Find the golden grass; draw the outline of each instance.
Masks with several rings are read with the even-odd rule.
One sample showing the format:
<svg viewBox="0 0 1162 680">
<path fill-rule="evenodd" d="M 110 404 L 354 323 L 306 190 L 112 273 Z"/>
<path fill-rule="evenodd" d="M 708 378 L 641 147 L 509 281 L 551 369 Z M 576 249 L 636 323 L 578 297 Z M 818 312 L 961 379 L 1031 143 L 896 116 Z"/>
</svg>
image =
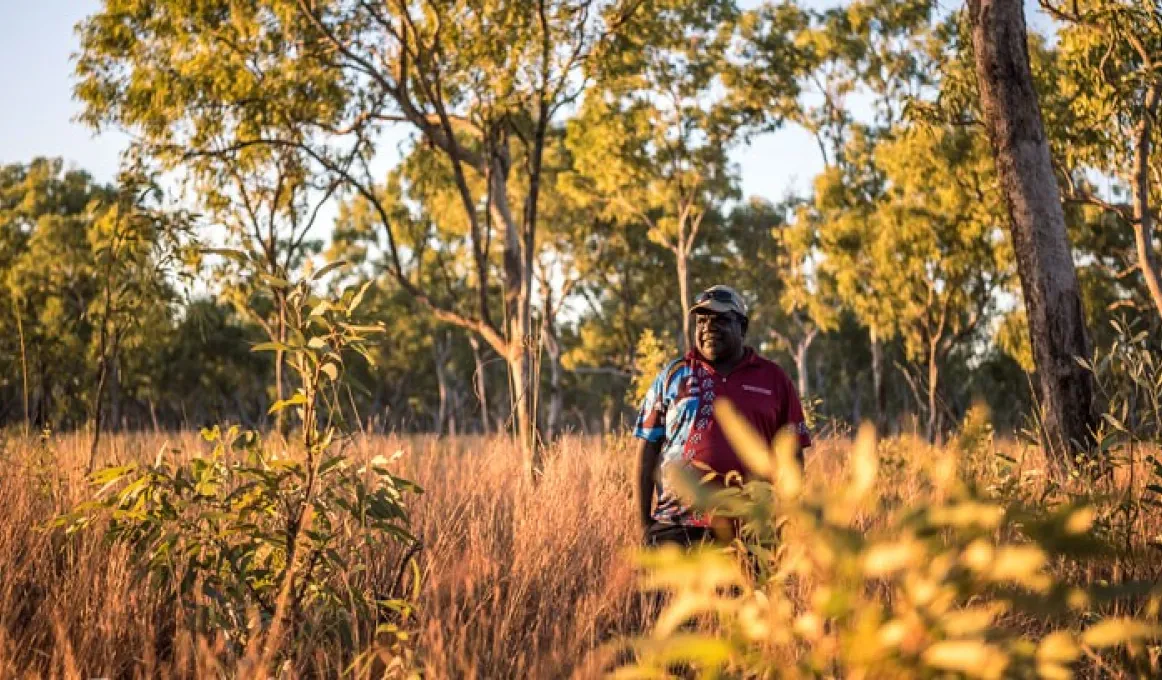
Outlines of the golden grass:
<svg viewBox="0 0 1162 680">
<path fill-rule="evenodd" d="M 515 449 L 506 440 L 367 437 L 355 441 L 350 455 L 362 458 L 403 450 L 398 472 L 427 490 L 413 502 L 413 527 L 424 543 L 417 633 L 419 661 L 430 678 L 553 678 L 597 676 L 612 660 L 603 643 L 644 631 L 647 624 L 628 551 L 639 539 L 633 487 L 636 449 L 630 440 L 566 438 L 553 449 L 542 481 L 532 484 Z M 79 468 L 87 458 L 87 440 L 78 434 L 53 437 L 46 445 L 14 435 L 0 442 L 0 663 L 0 678 L 181 677 L 209 675 L 215 652 L 210 642 L 189 639 L 176 623 L 172 603 L 136 582 L 125 555 L 89 535 L 73 541 L 40 529 L 46 521 L 86 496 L 87 490 Z M 902 440 L 883 447 L 887 487 L 905 506 L 925 502 L 926 489 L 913 471 L 934 450 L 918 441 Z M 121 435 L 107 438 L 103 461 L 151 460 L 164 445 L 188 452 L 206 450 L 193 433 L 178 435 Z M 1125 555 L 1113 564 L 1057 566 L 1078 580 L 1153 576 L 1154 554 L 1143 538 L 1134 538 Z M 823 485 L 844 475 L 846 440 L 820 441 L 809 458 L 808 480 Z M 296 658 L 313 660 L 315 670 L 332 676 L 342 670 L 334 649 L 297 649 Z M 1162 519 L 1156 511 L 1127 518 L 1127 536 L 1148 537 L 1162 533 Z M 999 486 L 1004 480 L 986 456 L 965 462 L 981 484 Z M 1132 480 L 1124 469 L 1109 486 L 1112 505 L 1118 494 L 1139 493 L 1145 478 L 1139 469 Z M 397 548 L 385 545 L 384 554 L 370 557 L 382 578 L 390 580 Z M 1034 498 L 1045 482 L 1035 474 L 1026 476 L 1024 491 Z M 1039 469 L 1035 451 L 1017 474 Z M 869 527 L 877 518 L 865 516 L 858 521 Z"/>
</svg>

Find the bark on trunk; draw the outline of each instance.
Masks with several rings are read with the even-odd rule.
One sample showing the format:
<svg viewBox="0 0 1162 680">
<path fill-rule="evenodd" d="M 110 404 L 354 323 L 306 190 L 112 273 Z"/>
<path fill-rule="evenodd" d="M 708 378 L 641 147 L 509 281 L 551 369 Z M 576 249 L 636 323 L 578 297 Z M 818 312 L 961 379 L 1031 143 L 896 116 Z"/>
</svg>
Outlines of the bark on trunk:
<svg viewBox="0 0 1162 680">
<path fill-rule="evenodd" d="M 450 344 L 446 335 L 442 336 L 437 335 L 433 344 L 433 349 L 438 391 L 438 408 L 434 431 L 437 436 L 442 436 L 445 432 L 445 427 L 449 418 L 449 391 L 446 364 L 448 357 Z"/>
<path fill-rule="evenodd" d="M 535 445 L 536 432 L 532 419 L 534 415 L 535 391 L 532 381 L 531 358 L 525 344 L 516 340 L 512 358 L 509 361 L 510 380 L 512 385 L 513 409 L 517 437 L 528 468 L 534 470 L 538 468 L 539 462 Z M 517 333 L 524 333 L 519 321 L 514 320 L 512 331 L 515 337 L 527 337 Z"/>
<path fill-rule="evenodd" d="M 936 347 L 931 347 L 929 353 L 927 370 L 928 394 L 928 418 L 926 430 L 926 435 L 929 442 L 935 443 L 939 434 L 940 422 L 940 414 L 938 402 L 939 378 L 939 365 Z"/>
<path fill-rule="evenodd" d="M 883 376 L 883 358 L 882 345 L 874 328 L 870 335 L 872 372 L 873 382 L 873 396 L 874 418 L 877 430 L 882 430 L 885 425 L 886 403 Z"/>
<path fill-rule="evenodd" d="M 1150 88 L 1146 96 L 1143 116 L 1136 129 L 1136 145 L 1133 168 L 1134 220 L 1134 235 L 1139 267 L 1144 278 L 1153 303 L 1158 313 L 1162 315 L 1162 274 L 1154 248 L 1154 227 L 1150 201 L 1150 160 L 1154 119 L 1157 114 L 1162 89 L 1155 86 Z"/>
<path fill-rule="evenodd" d="M 284 350 L 278 349 L 275 353 L 275 372 L 276 402 L 284 400 L 285 396 L 284 381 L 284 368 L 286 359 Z M 278 307 L 277 335 L 276 339 L 281 345 L 285 345 L 287 336 L 286 300 L 281 292 L 276 292 L 276 303 Z M 275 413 L 275 431 L 280 435 L 285 436 L 287 432 L 285 415 L 286 409 L 281 409 Z"/>
<path fill-rule="evenodd" d="M 682 310 L 682 325 L 683 351 L 689 351 L 691 344 L 690 321 L 690 312 L 691 304 L 689 290 L 688 259 L 688 254 L 684 248 L 675 248 L 676 265 L 680 299 Z"/>
<path fill-rule="evenodd" d="M 562 351 L 556 335 L 555 325 L 551 317 L 551 311 L 546 311 L 545 321 L 543 325 L 543 346 L 549 357 L 549 396 L 548 409 L 545 421 L 544 439 L 546 444 L 552 443 L 557 436 L 563 407 L 563 394 L 562 381 L 563 369 L 561 361 Z"/>
<path fill-rule="evenodd" d="M 101 357 L 99 361 L 99 374 L 91 421 L 93 425 L 93 437 L 91 441 L 90 455 L 87 463 L 86 472 L 90 474 L 95 470 L 98 449 L 102 433 L 102 424 L 103 404 L 108 374 L 108 357 Z"/>
<path fill-rule="evenodd" d="M 160 427 L 157 415 L 155 402 L 152 398 L 148 398 L 148 404 L 149 412 L 154 432 L 156 434 L 160 432 Z"/>
<path fill-rule="evenodd" d="M 804 332 L 794 350 L 798 383 L 797 387 L 799 392 L 800 399 L 805 402 L 809 396 L 809 349 L 818 334 L 818 328 L 808 324 L 800 323 L 800 329 Z"/>
<path fill-rule="evenodd" d="M 534 411 L 532 405 L 534 397 L 530 356 L 528 349 L 529 332 L 524 281 L 522 276 L 521 237 L 515 224 L 510 222 L 506 227 L 506 237 L 504 257 L 505 267 L 505 299 L 509 319 L 508 334 L 508 354 L 506 358 L 509 370 L 510 392 L 516 434 L 520 448 L 529 466 L 535 466 L 534 454 L 534 426 L 531 421 Z"/>
<path fill-rule="evenodd" d="M 536 445 L 536 393 L 531 358 L 531 302 L 532 284 L 531 257 L 535 242 L 531 231 L 535 222 L 527 223 L 529 219 L 535 220 L 535 213 L 526 216 L 526 228 L 523 234 L 509 207 L 506 181 L 508 176 L 507 154 L 502 151 L 497 170 L 492 174 L 494 206 L 504 225 L 505 233 L 504 254 L 504 296 L 507 316 L 509 320 L 506 351 L 511 390 L 510 396 L 518 444 L 526 461 L 526 466 L 535 473 L 540 467 L 539 451 Z"/>
<path fill-rule="evenodd" d="M 124 426 L 122 408 L 122 395 L 119 357 L 113 357 L 111 361 L 109 390 L 110 396 L 110 408 L 109 429 L 114 432 L 121 431 Z"/>
<path fill-rule="evenodd" d="M 491 426 L 488 399 L 487 382 L 484 359 L 480 340 L 474 335 L 470 335 L 469 341 L 473 354 L 475 370 L 473 380 L 480 411 L 480 422 L 483 435 L 488 435 L 491 431 Z"/>
<path fill-rule="evenodd" d="M 806 337 L 797 344 L 794 352 L 796 365 L 797 377 L 799 395 L 801 400 L 806 400 L 808 396 L 809 385 L 808 366 L 808 351 L 810 342 Z"/>
<path fill-rule="evenodd" d="M 22 379 L 22 388 L 23 408 L 25 436 L 28 435 L 31 429 L 31 423 L 29 393 L 29 384 L 27 358 L 25 339 L 23 329 L 21 311 L 14 298 L 13 306 L 17 324 L 20 352 Z"/>
<path fill-rule="evenodd" d="M 1062 206 L 1029 64 L 1026 28 L 1021 0 L 969 0 L 968 6 L 984 117 L 994 151 L 999 179 L 1010 212 L 1012 237 L 1028 316 L 1031 342 L 1042 394 L 1044 444 L 1055 453 L 1059 468 L 1068 463 L 1071 453 L 1090 447 L 1094 422 L 1092 375 L 1076 363 L 1076 357 L 1089 358 L 1091 350 L 1076 274 L 1067 237 Z"/>
</svg>

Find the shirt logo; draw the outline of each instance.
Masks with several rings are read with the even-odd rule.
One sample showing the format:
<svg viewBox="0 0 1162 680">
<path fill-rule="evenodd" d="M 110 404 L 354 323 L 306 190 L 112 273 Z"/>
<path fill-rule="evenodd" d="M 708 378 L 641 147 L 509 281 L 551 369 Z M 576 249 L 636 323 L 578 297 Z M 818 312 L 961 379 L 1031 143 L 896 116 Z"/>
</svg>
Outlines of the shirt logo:
<svg viewBox="0 0 1162 680">
<path fill-rule="evenodd" d="M 768 396 L 772 396 L 773 394 L 772 390 L 756 386 L 743 384 L 741 388 L 745 391 L 753 392 L 761 394 Z"/>
</svg>

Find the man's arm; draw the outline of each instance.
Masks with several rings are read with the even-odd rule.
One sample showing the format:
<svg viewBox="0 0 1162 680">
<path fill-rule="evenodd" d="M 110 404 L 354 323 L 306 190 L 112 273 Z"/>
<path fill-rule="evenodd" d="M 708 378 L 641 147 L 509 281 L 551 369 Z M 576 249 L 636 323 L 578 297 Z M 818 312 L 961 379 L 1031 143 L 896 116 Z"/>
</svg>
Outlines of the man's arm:
<svg viewBox="0 0 1162 680">
<path fill-rule="evenodd" d="M 653 522 L 652 515 L 652 506 L 655 493 L 655 478 L 663 442 L 659 441 L 655 442 L 642 440 L 641 444 L 638 483 L 638 494 L 640 518 L 642 529 L 648 529 Z"/>
</svg>

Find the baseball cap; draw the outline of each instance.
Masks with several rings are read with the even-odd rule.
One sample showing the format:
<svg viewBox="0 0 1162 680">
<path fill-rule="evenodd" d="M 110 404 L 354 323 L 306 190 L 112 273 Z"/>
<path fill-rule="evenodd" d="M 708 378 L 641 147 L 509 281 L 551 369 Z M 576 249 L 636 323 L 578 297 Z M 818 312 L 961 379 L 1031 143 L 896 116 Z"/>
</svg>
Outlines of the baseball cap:
<svg viewBox="0 0 1162 680">
<path fill-rule="evenodd" d="M 691 308 L 691 314 L 700 310 L 706 310 L 718 313 L 734 312 L 745 318 L 748 317 L 748 307 L 738 292 L 729 286 L 721 285 L 714 285 L 697 295 Z"/>
</svg>

